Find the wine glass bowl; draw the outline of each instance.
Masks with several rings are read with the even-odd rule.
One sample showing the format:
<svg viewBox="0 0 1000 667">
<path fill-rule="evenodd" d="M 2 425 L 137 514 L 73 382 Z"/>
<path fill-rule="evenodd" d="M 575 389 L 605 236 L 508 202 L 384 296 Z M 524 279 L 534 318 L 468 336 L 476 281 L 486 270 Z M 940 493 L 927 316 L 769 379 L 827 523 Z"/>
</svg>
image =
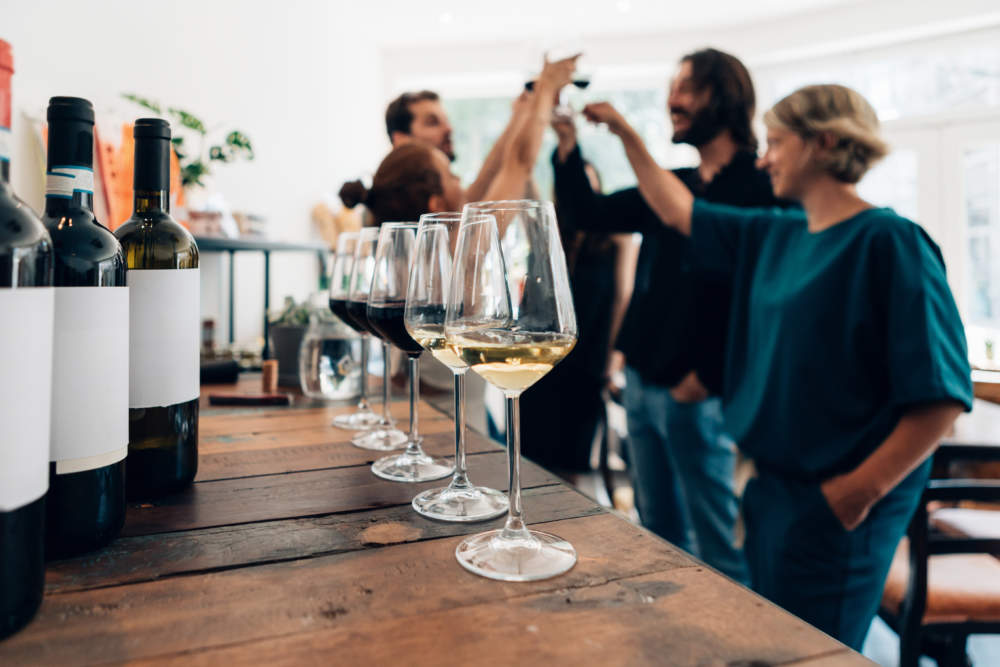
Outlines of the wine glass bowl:
<svg viewBox="0 0 1000 667">
<path fill-rule="evenodd" d="M 463 212 L 448 296 L 445 323 L 446 342 L 456 356 L 488 382 L 503 391 L 507 405 L 507 443 L 511 500 L 504 528 L 466 538 L 456 549 L 456 558 L 463 567 L 481 576 L 506 581 L 528 581 L 552 577 L 568 571 L 576 562 L 576 552 L 568 542 L 556 536 L 526 528 L 520 490 L 520 450 L 519 397 L 571 351 L 577 340 L 577 327 L 564 256 L 551 203 L 524 200 L 467 204 Z"/>
</svg>

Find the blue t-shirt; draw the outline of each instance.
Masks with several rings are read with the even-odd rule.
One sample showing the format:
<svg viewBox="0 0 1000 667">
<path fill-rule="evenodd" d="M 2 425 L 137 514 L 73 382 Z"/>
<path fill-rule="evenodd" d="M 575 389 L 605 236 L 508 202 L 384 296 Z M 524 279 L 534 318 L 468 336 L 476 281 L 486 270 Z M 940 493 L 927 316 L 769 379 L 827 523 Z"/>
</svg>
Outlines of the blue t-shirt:
<svg viewBox="0 0 1000 667">
<path fill-rule="evenodd" d="M 733 278 L 734 291 L 726 356 L 724 397 L 726 427 L 740 445 L 762 468 L 813 481 L 853 469 L 886 439 L 907 409 L 917 404 L 953 400 L 971 409 L 972 389 L 964 329 L 946 279 L 940 250 L 919 226 L 885 208 L 867 210 L 820 232 L 810 233 L 802 210 L 738 208 L 696 200 L 692 214 L 692 251 L 704 268 L 728 273 Z"/>
</svg>

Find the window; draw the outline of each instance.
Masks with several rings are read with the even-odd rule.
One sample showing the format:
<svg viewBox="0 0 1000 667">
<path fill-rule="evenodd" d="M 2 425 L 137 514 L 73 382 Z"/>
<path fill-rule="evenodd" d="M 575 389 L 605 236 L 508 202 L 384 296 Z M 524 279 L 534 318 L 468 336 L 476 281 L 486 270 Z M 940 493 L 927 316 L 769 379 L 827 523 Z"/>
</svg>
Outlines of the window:
<svg viewBox="0 0 1000 667">
<path fill-rule="evenodd" d="M 510 115 L 511 99 L 496 97 L 445 99 L 445 105 L 454 129 L 453 140 L 456 158 L 453 168 L 466 184 L 472 182 L 496 139 L 505 127 Z M 609 100 L 634 124 L 655 157 L 662 163 L 678 160 L 675 153 L 669 153 L 671 146 L 665 108 L 667 91 L 663 87 L 642 89 L 570 91 L 566 101 L 578 112 L 588 100 Z M 604 129 L 591 125 L 577 114 L 577 127 L 580 145 L 585 159 L 593 164 L 600 174 L 604 192 L 610 192 L 635 185 L 635 178 L 619 140 Z M 551 199 L 553 180 L 550 158 L 556 144 L 555 137 L 550 131 L 545 136 L 534 176 L 541 198 Z"/>
</svg>

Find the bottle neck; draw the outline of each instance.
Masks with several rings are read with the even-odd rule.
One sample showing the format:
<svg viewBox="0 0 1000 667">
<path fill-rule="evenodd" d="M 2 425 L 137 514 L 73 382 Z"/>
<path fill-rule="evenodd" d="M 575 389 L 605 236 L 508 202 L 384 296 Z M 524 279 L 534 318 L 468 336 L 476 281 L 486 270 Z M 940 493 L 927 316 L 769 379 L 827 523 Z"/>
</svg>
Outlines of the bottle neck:
<svg viewBox="0 0 1000 667">
<path fill-rule="evenodd" d="M 167 214 L 169 210 L 170 160 L 171 142 L 165 137 L 136 136 L 133 175 L 134 209 L 136 215 L 147 215 L 161 213 Z"/>
<path fill-rule="evenodd" d="M 9 185 L 10 181 L 10 161 L 0 159 L 0 183 L 5 185 Z"/>
<path fill-rule="evenodd" d="M 92 212 L 94 201 L 94 178 L 92 169 L 84 165 L 54 166 L 50 165 L 46 178 L 46 189 L 45 210 L 47 216 L 58 216 L 75 209 L 85 209 Z"/>
<path fill-rule="evenodd" d="M 87 192 L 77 191 L 68 196 L 60 196 L 46 195 L 45 210 L 47 216 L 57 216 L 62 215 L 72 210 L 84 209 L 93 213 L 94 196 L 92 192 Z"/>
<path fill-rule="evenodd" d="M 169 191 L 165 190 L 134 190 L 134 213 L 137 215 L 147 215 L 160 213 L 165 214 L 169 214 Z"/>
</svg>

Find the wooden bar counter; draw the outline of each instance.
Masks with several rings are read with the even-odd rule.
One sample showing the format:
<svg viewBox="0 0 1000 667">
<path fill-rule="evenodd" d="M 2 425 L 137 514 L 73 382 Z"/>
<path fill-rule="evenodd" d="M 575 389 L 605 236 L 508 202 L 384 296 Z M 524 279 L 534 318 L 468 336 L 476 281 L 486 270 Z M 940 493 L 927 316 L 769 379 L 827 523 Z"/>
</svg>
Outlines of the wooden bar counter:
<svg viewBox="0 0 1000 667">
<path fill-rule="evenodd" d="M 201 665 L 260 664 L 426 665 L 472 664 L 673 665 L 868 665 L 860 655 L 645 531 L 602 509 L 543 469 L 525 461 L 522 468 L 527 520 L 571 541 L 580 560 L 567 575 L 534 583 L 504 583 L 477 577 L 458 566 L 453 553 L 462 536 L 502 525 L 502 520 L 470 525 L 439 523 L 421 518 L 409 504 L 415 493 L 443 482 L 414 485 L 379 480 L 368 469 L 376 454 L 349 445 L 351 433 L 330 427 L 332 417 L 353 408 L 324 406 L 300 400 L 291 407 L 202 408 L 199 473 L 193 488 L 155 502 L 130 506 L 123 535 L 109 547 L 92 555 L 50 564 L 42 610 L 28 627 L 0 644 L 0 665 L 120 663 Z M 506 489 L 506 453 L 481 435 L 469 432 L 470 472 L 476 482 Z M 452 421 L 425 402 L 419 409 L 426 450 L 443 456 L 452 454 Z M 391 409 L 405 428 L 407 405 L 398 401 Z"/>
</svg>

